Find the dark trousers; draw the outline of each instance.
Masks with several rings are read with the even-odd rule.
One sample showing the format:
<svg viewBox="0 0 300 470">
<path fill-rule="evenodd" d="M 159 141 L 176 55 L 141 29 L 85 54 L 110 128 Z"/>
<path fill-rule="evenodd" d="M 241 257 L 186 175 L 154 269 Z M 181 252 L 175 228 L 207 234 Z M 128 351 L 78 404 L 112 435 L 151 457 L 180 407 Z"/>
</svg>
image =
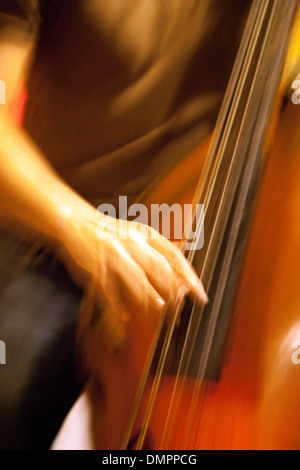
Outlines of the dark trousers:
<svg viewBox="0 0 300 470">
<path fill-rule="evenodd" d="M 0 365 L 0 450 L 36 450 L 49 448 L 64 418 L 78 396 L 82 385 L 76 373 L 75 348 L 76 325 L 82 294 L 79 288 L 73 284 L 63 266 L 51 255 L 40 250 L 32 256 L 28 254 L 29 246 L 10 236 L 1 232 L 0 237 L 0 339 L 6 343 L 6 365 Z"/>
</svg>

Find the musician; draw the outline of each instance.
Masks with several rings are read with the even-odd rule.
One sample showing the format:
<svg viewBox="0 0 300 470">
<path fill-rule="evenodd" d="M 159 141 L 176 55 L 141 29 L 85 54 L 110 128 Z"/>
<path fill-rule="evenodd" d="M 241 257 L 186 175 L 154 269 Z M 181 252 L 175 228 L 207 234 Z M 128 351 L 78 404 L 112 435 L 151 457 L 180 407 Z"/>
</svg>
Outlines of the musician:
<svg viewBox="0 0 300 470">
<path fill-rule="evenodd" d="M 147 318 L 161 314 L 165 304 L 180 295 L 190 294 L 200 302 L 208 301 L 202 284 L 178 250 L 165 238 L 150 240 L 136 235 L 136 227 L 132 225 L 129 238 L 116 241 L 113 227 L 110 237 L 99 238 L 99 223 L 107 227 L 107 216 L 97 214 L 95 208 L 103 202 L 117 204 L 118 195 L 127 195 L 130 204 L 161 175 L 168 171 L 203 139 L 213 127 L 236 50 L 238 35 L 239 2 L 219 0 L 108 0 L 0 0 L 0 79 L 6 83 L 6 104 L 0 106 L 0 173 L 2 226 L 0 264 L 0 336 L 7 346 L 7 365 L 0 368 L 0 448 L 21 449 L 48 448 L 64 417 L 76 398 L 82 385 L 76 374 L 74 346 L 77 317 L 86 279 L 92 279 L 114 314 L 124 320 L 139 315 Z M 28 95 L 22 127 L 17 126 L 16 111 L 25 82 Z M 12 232 L 16 225 L 26 227 L 26 241 L 20 241 Z M 121 221 L 121 230 L 126 230 L 129 222 Z M 32 244 L 32 234 L 41 245 Z"/>
</svg>

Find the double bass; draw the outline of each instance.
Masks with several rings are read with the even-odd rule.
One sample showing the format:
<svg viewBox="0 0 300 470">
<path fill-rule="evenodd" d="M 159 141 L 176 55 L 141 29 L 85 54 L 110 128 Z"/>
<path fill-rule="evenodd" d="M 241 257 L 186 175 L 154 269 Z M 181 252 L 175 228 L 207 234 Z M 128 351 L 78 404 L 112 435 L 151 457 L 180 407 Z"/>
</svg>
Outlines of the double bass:
<svg viewBox="0 0 300 470">
<path fill-rule="evenodd" d="M 204 245 L 200 250 L 194 244 L 186 251 L 186 239 L 178 243 L 203 282 L 210 300 L 206 307 L 198 306 L 189 299 L 178 303 L 176 311 L 169 315 L 168 311 L 151 326 L 136 321 L 118 325 L 110 325 L 109 312 L 98 312 L 93 288 L 86 294 L 78 329 L 78 348 L 89 376 L 87 388 L 92 409 L 92 425 L 95 449 L 189 449 L 298 449 L 300 445 L 300 350 L 300 223 L 299 214 L 300 192 L 300 107 L 295 104 L 285 89 L 291 90 L 300 68 L 298 2 L 294 0 L 253 0 L 244 33 L 214 133 L 139 200 L 148 206 L 155 203 L 191 204 L 189 222 L 198 233 L 204 230 Z M 106 344 L 103 338 L 108 330 L 113 338 L 121 336 L 120 346 Z M 195 228 L 195 213 L 198 203 L 204 206 L 204 217 Z"/>
</svg>

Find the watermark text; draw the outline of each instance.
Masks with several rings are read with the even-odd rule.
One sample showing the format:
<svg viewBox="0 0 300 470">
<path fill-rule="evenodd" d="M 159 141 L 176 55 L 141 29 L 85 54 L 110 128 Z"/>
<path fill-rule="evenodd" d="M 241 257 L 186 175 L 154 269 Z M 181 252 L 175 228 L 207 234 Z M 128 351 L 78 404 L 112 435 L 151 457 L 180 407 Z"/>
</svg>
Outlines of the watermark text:
<svg viewBox="0 0 300 470">
<path fill-rule="evenodd" d="M 292 349 L 296 351 L 292 354 L 292 363 L 295 365 L 299 365 L 300 363 L 300 340 L 296 340 L 292 345 Z"/>
<path fill-rule="evenodd" d="M 300 76 L 292 85 L 292 89 L 295 90 L 293 94 L 292 95 L 292 100 L 293 104 L 298 105 L 300 104 Z"/>
<path fill-rule="evenodd" d="M 0 341 L 0 365 L 6 365 L 6 345 L 4 341 Z"/>
<path fill-rule="evenodd" d="M 125 225 L 119 222 L 118 218 L 122 220 L 130 221 L 139 224 L 140 233 L 147 239 L 157 239 L 160 237 L 159 233 L 164 237 L 170 240 L 177 241 L 185 240 L 185 246 L 186 250 L 200 250 L 204 245 L 204 204 L 198 204 L 194 206 L 191 204 L 175 204 L 171 205 L 165 204 L 151 204 L 150 208 L 142 204 L 134 204 L 128 207 L 128 200 L 127 196 L 119 196 L 119 217 L 117 217 L 117 211 L 113 204 L 103 204 L 99 206 L 97 210 L 100 214 L 109 216 L 108 221 L 102 220 L 98 223 L 97 232 L 97 236 L 101 239 L 106 239 L 125 240 L 132 236 L 132 228 L 130 224 Z"/>
<path fill-rule="evenodd" d="M 0 80 L 0 103 L 1 105 L 5 105 L 6 103 L 6 85 L 4 81 Z"/>
</svg>

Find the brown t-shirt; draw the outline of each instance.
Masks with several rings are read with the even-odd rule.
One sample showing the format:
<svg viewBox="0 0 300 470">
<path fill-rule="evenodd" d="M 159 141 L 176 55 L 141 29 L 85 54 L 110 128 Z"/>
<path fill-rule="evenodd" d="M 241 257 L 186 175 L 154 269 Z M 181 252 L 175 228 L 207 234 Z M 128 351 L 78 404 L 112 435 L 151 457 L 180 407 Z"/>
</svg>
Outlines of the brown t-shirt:
<svg viewBox="0 0 300 470">
<path fill-rule="evenodd" d="M 239 42 L 241 18 L 245 17 L 249 1 L 219 0 L 0 0 L 0 35 L 17 40 L 35 39 L 37 43 L 35 60 L 28 81 L 29 96 L 26 107 L 24 126 L 62 177 L 80 193 L 94 204 L 113 201 L 120 195 L 128 195 L 131 201 L 163 172 L 167 171 L 202 140 L 214 125 Z"/>
</svg>

